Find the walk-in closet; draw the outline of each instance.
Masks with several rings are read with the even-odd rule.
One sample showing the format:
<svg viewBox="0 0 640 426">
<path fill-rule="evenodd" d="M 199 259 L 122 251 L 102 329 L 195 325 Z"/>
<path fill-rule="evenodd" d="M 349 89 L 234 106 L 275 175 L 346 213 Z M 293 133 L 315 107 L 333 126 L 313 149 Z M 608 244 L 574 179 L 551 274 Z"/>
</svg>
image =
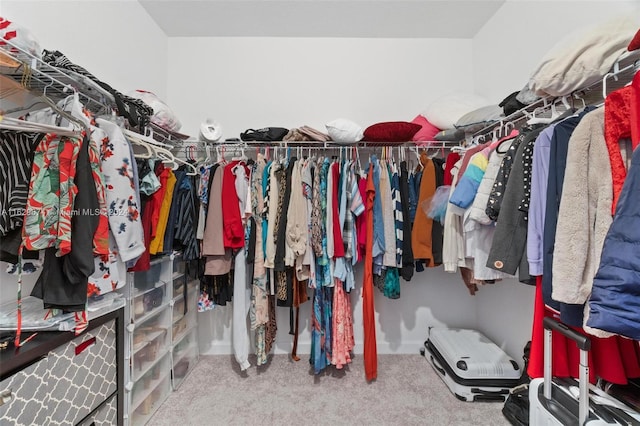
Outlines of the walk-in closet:
<svg viewBox="0 0 640 426">
<path fill-rule="evenodd" d="M 0 5 L 0 425 L 247 425 L 251 424 L 490 425 L 640 424 L 640 205 L 636 198 L 640 180 L 640 3 L 636 1 L 432 0 L 265 1 L 189 0 L 1 0 Z"/>
</svg>

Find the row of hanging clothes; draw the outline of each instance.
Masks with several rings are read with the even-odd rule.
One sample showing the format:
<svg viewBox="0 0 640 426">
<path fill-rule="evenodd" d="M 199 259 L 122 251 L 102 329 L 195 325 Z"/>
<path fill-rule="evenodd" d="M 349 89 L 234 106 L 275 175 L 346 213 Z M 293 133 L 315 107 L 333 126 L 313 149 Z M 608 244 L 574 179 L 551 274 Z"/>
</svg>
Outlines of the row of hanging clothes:
<svg viewBox="0 0 640 426">
<path fill-rule="evenodd" d="M 442 227 L 427 215 L 428 209 L 422 207 L 445 182 L 445 160 L 424 150 L 420 155 L 403 147 L 382 149 L 381 157 L 371 153 L 366 169 L 361 167 L 360 152 L 370 148 L 334 148 L 335 155 L 329 155 L 330 148 L 297 148 L 273 149 L 248 149 L 256 155 L 247 159 L 244 147 L 218 147 L 217 160 L 205 160 L 200 167 L 198 237 L 202 246 L 200 311 L 206 311 L 233 300 L 233 346 L 236 359 L 242 370 L 248 368 L 249 332 L 245 327 L 247 314 L 250 318 L 258 365 L 265 364 L 275 341 L 277 327 L 275 317 L 276 307 L 290 308 L 289 333 L 294 336 L 292 359 L 299 360 L 296 353 L 299 322 L 299 306 L 308 301 L 313 305 L 311 322 L 312 342 L 310 362 L 317 374 L 330 365 L 341 368 L 350 362 L 354 341 L 351 293 L 356 286 L 354 268 L 358 263 L 370 263 L 371 271 L 364 285 L 367 376 L 369 380 L 375 378 L 375 321 L 373 315 L 373 287 L 377 288 L 386 298 L 397 299 L 401 297 L 400 277 L 409 282 L 415 272 L 442 264 Z M 225 149 L 238 155 L 225 159 Z"/>
<path fill-rule="evenodd" d="M 121 119 L 112 114 L 95 116 L 82 102 L 78 91 L 56 102 L 44 95 L 37 103 L 45 103 L 46 108 L 34 110 L 35 104 L 25 108 L 28 112 L 15 111 L 19 117 L 0 116 L 0 260 L 9 264 L 7 273 L 15 275 L 18 283 L 18 311 L 16 345 L 20 347 L 22 275 L 40 272 L 31 295 L 43 300 L 44 307 L 52 315 L 74 312 L 75 316 L 75 334 L 81 333 L 88 325 L 87 302 L 98 299 L 126 284 L 126 271 L 148 270 L 150 255 L 183 251 L 187 260 L 199 257 L 194 225 L 196 220 L 196 189 L 194 179 L 197 171 L 194 166 L 175 157 L 166 146 L 148 137 L 126 129 Z"/>
<path fill-rule="evenodd" d="M 516 275 L 520 282 L 536 286 L 529 377 L 543 376 L 543 317 L 552 316 L 591 338 L 590 368 L 592 382 L 599 378 L 614 383 L 626 384 L 628 378 L 640 378 L 640 293 L 636 277 L 640 269 L 640 257 L 637 250 L 639 217 L 636 199 L 639 153 L 635 149 L 640 140 L 640 118 L 637 106 L 640 99 L 640 74 L 636 74 L 632 84 L 608 94 L 602 106 L 567 107 L 563 114 L 551 103 L 551 117 L 542 118 L 542 114 L 526 114 L 527 124 L 503 138 L 496 132 L 492 141 L 471 146 L 453 169 L 454 173 L 444 225 L 444 266 L 449 273 L 459 271 L 471 294 L 478 290 L 479 283 Z M 578 349 L 561 335 L 554 333 L 553 374 L 558 377 L 578 377 Z"/>
</svg>

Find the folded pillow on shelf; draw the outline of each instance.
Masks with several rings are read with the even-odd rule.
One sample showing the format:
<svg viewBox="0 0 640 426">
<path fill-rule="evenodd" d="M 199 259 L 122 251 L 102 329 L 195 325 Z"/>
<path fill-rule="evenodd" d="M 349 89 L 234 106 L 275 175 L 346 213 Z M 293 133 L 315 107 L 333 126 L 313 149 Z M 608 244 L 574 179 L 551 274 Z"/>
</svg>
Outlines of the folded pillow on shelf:
<svg viewBox="0 0 640 426">
<path fill-rule="evenodd" d="M 371 125 L 364 130 L 364 141 L 375 142 L 402 142 L 411 141 L 414 135 L 421 130 L 422 126 L 411 122 L 397 121 L 392 122 L 382 122 Z"/>
<path fill-rule="evenodd" d="M 446 129 L 441 131 L 434 136 L 434 141 L 446 141 L 459 142 L 465 139 L 465 133 L 463 129 L 458 129 L 452 128 L 454 129 Z"/>
<path fill-rule="evenodd" d="M 290 129 L 288 133 L 284 136 L 282 140 L 285 141 L 311 141 L 311 140 L 308 136 L 304 134 L 297 128 L 292 128 L 294 129 Z"/>
<path fill-rule="evenodd" d="M 307 136 L 311 140 L 321 142 L 326 142 L 332 139 L 326 134 L 309 126 L 304 125 L 297 129 L 303 134 Z"/>
<path fill-rule="evenodd" d="M 550 49 L 533 72 L 529 80 L 529 88 L 541 96 L 564 96 L 595 83 L 602 78 L 611 68 L 628 46 L 638 28 L 638 17 L 630 15 L 626 16 L 619 16 L 614 19 L 587 28 L 583 28 L 568 35 Z"/>
<path fill-rule="evenodd" d="M 485 106 L 490 103 L 485 98 L 476 95 L 460 93 L 455 93 L 443 96 L 432 102 L 425 110 L 423 114 L 431 124 L 440 129 L 451 129 L 460 118 L 466 114 L 479 108 Z"/>
<path fill-rule="evenodd" d="M 417 142 L 429 141 L 433 141 L 435 135 L 441 130 L 433 125 L 427 118 L 422 115 L 417 115 L 412 121 L 412 123 L 417 124 L 421 126 L 420 130 L 413 136 L 411 140 Z"/>
<path fill-rule="evenodd" d="M 360 141 L 364 137 L 363 132 L 363 128 L 355 122 L 345 119 L 340 118 L 329 122 L 325 125 L 329 136 L 333 141 L 341 143 L 351 143 Z"/>
<path fill-rule="evenodd" d="M 479 108 L 464 115 L 455 123 L 454 127 L 457 129 L 461 129 L 466 133 L 473 133 L 492 123 L 497 121 L 504 117 L 502 110 L 498 105 L 490 105 Z"/>
</svg>

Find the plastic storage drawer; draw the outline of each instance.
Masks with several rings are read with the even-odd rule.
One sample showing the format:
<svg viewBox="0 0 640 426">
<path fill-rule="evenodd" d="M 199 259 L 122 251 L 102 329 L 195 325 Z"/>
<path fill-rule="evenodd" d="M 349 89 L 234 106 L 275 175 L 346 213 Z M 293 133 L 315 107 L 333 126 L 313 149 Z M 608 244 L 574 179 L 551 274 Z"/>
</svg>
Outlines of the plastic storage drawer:
<svg viewBox="0 0 640 426">
<path fill-rule="evenodd" d="M 188 374 L 194 367 L 197 361 L 198 357 L 197 329 L 194 328 L 174 347 L 172 357 L 173 355 L 173 388 L 177 389 L 181 384 Z"/>
<path fill-rule="evenodd" d="M 131 400 L 132 424 L 137 425 L 145 424 L 166 398 L 171 390 L 171 373 L 170 356 L 167 351 L 160 361 L 135 382 L 132 391 Z"/>
<path fill-rule="evenodd" d="M 144 374 L 151 366 L 157 362 L 160 357 L 166 350 L 169 344 L 169 329 L 171 322 L 170 315 L 171 311 L 166 304 L 158 313 L 142 323 L 136 324 L 133 333 L 133 345 L 131 350 L 133 361 L 132 379 L 135 381 Z"/>
<path fill-rule="evenodd" d="M 136 288 L 134 291 L 133 303 L 131 309 L 133 318 L 135 322 L 142 322 L 155 311 L 159 309 L 169 301 L 168 288 L 166 283 L 159 281 L 156 287 L 153 287 L 142 290 Z"/>
</svg>

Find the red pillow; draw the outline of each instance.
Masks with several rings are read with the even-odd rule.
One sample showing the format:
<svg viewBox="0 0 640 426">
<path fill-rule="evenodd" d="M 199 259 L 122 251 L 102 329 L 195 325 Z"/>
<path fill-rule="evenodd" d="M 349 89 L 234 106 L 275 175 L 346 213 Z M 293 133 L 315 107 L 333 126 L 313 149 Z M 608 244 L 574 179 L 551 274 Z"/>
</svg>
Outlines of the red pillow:
<svg viewBox="0 0 640 426">
<path fill-rule="evenodd" d="M 640 29 L 635 35 L 628 46 L 628 51 L 632 51 L 640 49 Z"/>
<path fill-rule="evenodd" d="M 407 122 L 399 122 L 384 122 L 373 124 L 364 130 L 364 141 L 375 142 L 402 142 L 411 141 L 413 137 L 422 127 L 418 124 Z"/>
<path fill-rule="evenodd" d="M 422 115 L 419 115 L 413 119 L 412 122 L 421 126 L 421 129 L 413 136 L 412 141 L 433 141 L 436 134 L 441 131 L 431 123 Z"/>
</svg>

